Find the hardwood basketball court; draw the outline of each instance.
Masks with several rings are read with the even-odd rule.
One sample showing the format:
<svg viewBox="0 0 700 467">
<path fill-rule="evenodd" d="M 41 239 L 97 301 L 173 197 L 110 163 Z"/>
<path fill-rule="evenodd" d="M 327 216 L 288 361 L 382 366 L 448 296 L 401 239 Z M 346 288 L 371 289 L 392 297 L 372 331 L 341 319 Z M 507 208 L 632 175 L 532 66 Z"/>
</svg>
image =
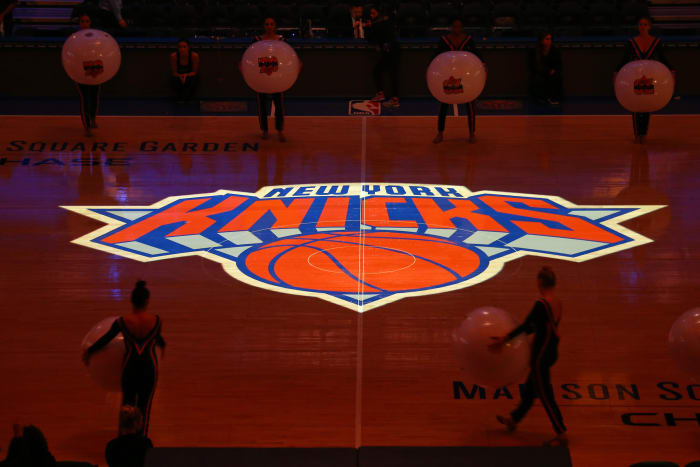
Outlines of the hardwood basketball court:
<svg viewBox="0 0 700 467">
<path fill-rule="evenodd" d="M 480 394 L 460 372 L 452 352 L 451 333 L 470 310 L 483 305 L 498 306 L 523 319 L 537 296 L 534 277 L 544 263 L 556 270 L 565 307 L 559 360 L 553 370 L 554 390 L 569 429 L 571 455 L 575 466 L 627 465 L 640 460 L 661 459 L 682 463 L 700 459 L 700 386 L 673 366 L 666 343 L 670 326 L 682 312 L 700 305 L 700 218 L 696 213 L 700 197 L 700 116 L 653 116 L 648 144 L 633 145 L 630 116 L 556 116 L 478 117 L 476 144 L 466 144 L 466 119 L 448 119 L 445 143 L 432 145 L 436 121 L 430 117 L 288 117 L 285 143 L 259 140 L 255 117 L 101 117 L 95 137 L 84 138 L 78 117 L 2 117 L 0 132 L 0 209 L 3 309 L 0 334 L 6 355 L 0 360 L 0 427 L 7 427 L 0 444 L 6 451 L 13 422 L 39 425 L 58 459 L 87 460 L 104 465 L 103 446 L 115 435 L 119 396 L 102 392 L 89 378 L 80 360 L 80 340 L 98 320 L 129 311 L 128 295 L 136 279 L 145 278 L 152 293 L 151 310 L 161 315 L 168 344 L 152 412 L 150 435 L 156 446 L 534 446 L 551 437 L 551 426 L 538 402 L 515 434 L 507 434 L 494 418 L 517 404 L 518 391 Z M 331 184 L 336 183 L 378 183 L 464 186 L 470 190 L 556 196 L 580 206 L 667 206 L 625 221 L 622 226 L 654 241 L 580 262 L 528 255 L 507 262 L 497 275 L 468 287 L 396 300 L 363 312 L 312 296 L 284 293 L 237 280 L 216 261 L 198 255 L 143 262 L 70 242 L 106 224 L 59 206 L 149 206 L 171 196 L 196 195 L 223 189 L 252 194 L 264 186 Z"/>
</svg>

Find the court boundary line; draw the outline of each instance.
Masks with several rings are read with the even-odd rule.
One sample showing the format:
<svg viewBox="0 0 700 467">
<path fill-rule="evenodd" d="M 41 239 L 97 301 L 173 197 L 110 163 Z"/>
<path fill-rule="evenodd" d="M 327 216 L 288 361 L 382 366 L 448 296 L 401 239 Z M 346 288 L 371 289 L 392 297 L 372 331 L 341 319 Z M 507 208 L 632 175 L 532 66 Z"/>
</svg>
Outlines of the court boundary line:
<svg viewBox="0 0 700 467">
<path fill-rule="evenodd" d="M 566 114 L 558 115 L 548 114 L 544 115 L 530 114 L 506 114 L 502 115 L 484 114 L 477 114 L 478 118 L 528 117 L 540 118 L 605 117 L 629 117 L 633 113 L 627 113 L 623 114 Z M 254 115 L 98 115 L 99 118 L 172 118 L 176 119 L 189 118 L 258 118 Z M 79 114 L 63 114 L 59 115 L 37 114 L 0 114 L 0 118 L 5 117 L 24 117 L 28 118 L 45 117 L 63 118 L 68 117 L 79 117 Z M 358 116 L 344 115 L 285 115 L 285 119 L 292 118 L 296 119 L 313 118 L 358 118 Z M 418 115 L 384 115 L 370 118 L 372 119 L 393 118 L 435 118 L 438 114 Z M 700 113 L 684 113 L 664 114 L 652 113 L 656 117 L 671 117 L 675 116 L 682 117 L 700 117 Z M 458 115 L 460 118 L 465 116 Z"/>
<path fill-rule="evenodd" d="M 360 239 L 358 247 L 358 265 L 359 269 L 358 294 L 357 315 L 356 374 L 355 417 L 355 448 L 358 449 L 362 446 L 362 423 L 363 393 L 363 337 L 364 277 L 365 235 L 362 227 L 365 222 L 365 214 L 361 203 L 360 224 Z M 367 117 L 363 116 L 361 122 L 361 140 L 360 163 L 360 181 L 362 187 L 365 183 L 366 175 L 367 141 Z"/>
</svg>

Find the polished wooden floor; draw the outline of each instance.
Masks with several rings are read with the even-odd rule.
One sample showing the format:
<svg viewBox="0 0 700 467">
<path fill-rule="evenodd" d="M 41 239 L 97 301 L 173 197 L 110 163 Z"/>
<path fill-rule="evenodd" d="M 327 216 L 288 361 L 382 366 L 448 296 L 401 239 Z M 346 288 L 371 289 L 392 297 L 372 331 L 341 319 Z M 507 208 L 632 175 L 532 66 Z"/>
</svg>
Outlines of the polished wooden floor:
<svg viewBox="0 0 700 467">
<path fill-rule="evenodd" d="M 432 145 L 436 120 L 426 117 L 336 118 L 288 118 L 288 143 L 258 139 L 256 118 L 204 117 L 200 118 L 104 117 L 94 138 L 84 138 L 78 117 L 2 117 L 0 127 L 0 237 L 2 312 L 0 316 L 0 447 L 6 451 L 13 422 L 37 424 L 45 433 L 55 456 L 103 463 L 103 446 L 115 433 L 118 397 L 97 390 L 81 365 L 79 344 L 86 331 L 99 320 L 128 310 L 128 294 L 136 278 L 146 278 L 152 291 L 152 309 L 164 318 L 164 334 L 169 344 L 153 409 L 150 437 L 161 446 L 537 445 L 550 436 L 550 425 L 538 403 L 516 434 L 506 434 L 495 421 L 494 415 L 511 409 L 515 399 L 454 399 L 454 382 L 463 380 L 452 355 L 449 335 L 469 310 L 484 303 L 499 306 L 523 318 L 536 296 L 532 278 L 544 261 L 556 268 L 566 309 L 560 359 L 553 372 L 556 394 L 569 429 L 575 466 L 623 466 L 639 460 L 664 459 L 681 463 L 700 458 L 700 424 L 685 419 L 670 427 L 665 414 L 688 419 L 700 412 L 700 387 L 673 367 L 665 341 L 671 324 L 683 311 L 700 305 L 700 116 L 654 116 L 647 146 L 633 145 L 629 116 L 579 117 L 483 117 L 478 120 L 478 142 L 466 144 L 464 119 L 449 119 L 445 143 Z M 265 185 L 360 181 L 463 185 L 473 189 L 557 195 L 578 204 L 666 204 L 669 208 L 629 221 L 626 225 L 655 242 L 583 263 L 527 257 L 508 263 L 500 274 L 482 284 L 452 292 L 402 300 L 362 314 L 313 298 L 276 293 L 235 281 L 217 263 L 196 257 L 142 264 L 69 242 L 101 226 L 99 222 L 62 209 L 58 205 L 148 205 L 168 196 L 228 189 L 252 192 Z M 182 142 L 238 143 L 231 152 L 182 152 Z M 109 142 L 105 151 L 51 151 L 50 143 Z M 619 397 L 617 385 L 638 387 L 639 399 Z M 637 413 L 630 420 L 655 426 L 628 426 L 621 421 L 625 413 Z M 156 151 L 139 150 L 141 142 L 158 141 Z M 75 158 L 92 159 L 96 165 L 73 165 Z M 245 143 L 260 143 L 257 151 L 242 148 Z"/>
</svg>

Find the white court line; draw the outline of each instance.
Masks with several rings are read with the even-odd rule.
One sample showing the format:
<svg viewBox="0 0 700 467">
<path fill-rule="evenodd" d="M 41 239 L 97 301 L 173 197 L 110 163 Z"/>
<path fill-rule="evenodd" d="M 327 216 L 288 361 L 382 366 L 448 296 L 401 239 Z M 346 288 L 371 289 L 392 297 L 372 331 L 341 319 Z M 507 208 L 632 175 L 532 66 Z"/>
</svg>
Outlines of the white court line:
<svg viewBox="0 0 700 467">
<path fill-rule="evenodd" d="M 357 322 L 356 372 L 355 435 L 355 448 L 360 448 L 362 443 L 362 423 L 363 355 L 363 300 L 362 295 L 364 291 L 364 285 L 362 282 L 364 279 L 364 231 L 360 228 L 360 237 L 358 253 L 359 267 L 358 296 L 360 297 L 358 305 Z M 363 115 L 362 119 L 360 180 L 361 186 L 363 186 L 366 178 L 366 173 L 367 139 L 366 134 L 367 120 Z M 364 211 L 361 207 L 361 225 L 364 225 Z"/>
<path fill-rule="evenodd" d="M 520 118 L 524 117 L 535 118 L 569 118 L 592 117 L 620 117 L 631 116 L 631 113 L 620 113 L 618 114 L 568 114 L 558 115 L 552 114 L 542 115 L 520 114 L 492 115 L 478 114 L 478 118 Z M 172 118 L 176 119 L 191 118 L 224 118 L 228 119 L 247 118 L 257 118 L 257 115 L 150 115 L 98 115 L 99 118 Z M 5 117 L 20 118 L 24 117 L 28 118 L 45 117 L 69 118 L 80 117 L 79 114 L 45 115 L 41 114 L 35 114 L 29 115 L 23 114 L 19 115 L 15 114 L 0 114 L 0 118 Z M 285 115 L 285 119 L 290 118 L 296 119 L 315 118 L 349 118 L 347 119 L 359 118 L 357 116 L 341 115 L 299 115 L 295 116 Z M 433 118 L 438 115 L 426 114 L 428 115 L 383 115 L 375 118 Z M 654 117 L 695 116 L 700 116 L 700 113 L 685 113 L 663 114 L 653 113 Z"/>
</svg>

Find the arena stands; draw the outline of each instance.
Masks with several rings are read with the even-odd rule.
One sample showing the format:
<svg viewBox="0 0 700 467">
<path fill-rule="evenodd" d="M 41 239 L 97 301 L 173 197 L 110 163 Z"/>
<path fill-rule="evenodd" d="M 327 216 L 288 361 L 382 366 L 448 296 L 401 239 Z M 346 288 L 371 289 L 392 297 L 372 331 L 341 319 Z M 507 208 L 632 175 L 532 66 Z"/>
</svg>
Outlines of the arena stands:
<svg viewBox="0 0 700 467">
<path fill-rule="evenodd" d="M 697 34 L 700 30 L 700 2 L 663 0 L 648 2 L 636 0 L 470 0 L 460 1 L 393 0 L 384 3 L 394 12 L 402 38 L 430 37 L 442 34 L 450 17 L 462 16 L 470 32 L 483 36 L 528 36 L 535 30 L 548 27 L 561 36 L 626 35 L 639 15 L 651 14 L 665 34 Z M 244 0 L 124 0 L 123 13 L 129 27 L 119 31 L 120 35 L 155 37 L 183 35 L 193 36 L 248 37 L 258 30 L 263 16 L 275 16 L 281 30 L 291 36 L 316 37 L 345 37 L 349 35 L 349 4 L 343 1 L 296 0 L 274 0 L 259 2 Z M 13 36 L 62 36 L 75 27 L 77 12 L 98 9 L 96 0 L 21 0 L 13 13 Z"/>
</svg>

